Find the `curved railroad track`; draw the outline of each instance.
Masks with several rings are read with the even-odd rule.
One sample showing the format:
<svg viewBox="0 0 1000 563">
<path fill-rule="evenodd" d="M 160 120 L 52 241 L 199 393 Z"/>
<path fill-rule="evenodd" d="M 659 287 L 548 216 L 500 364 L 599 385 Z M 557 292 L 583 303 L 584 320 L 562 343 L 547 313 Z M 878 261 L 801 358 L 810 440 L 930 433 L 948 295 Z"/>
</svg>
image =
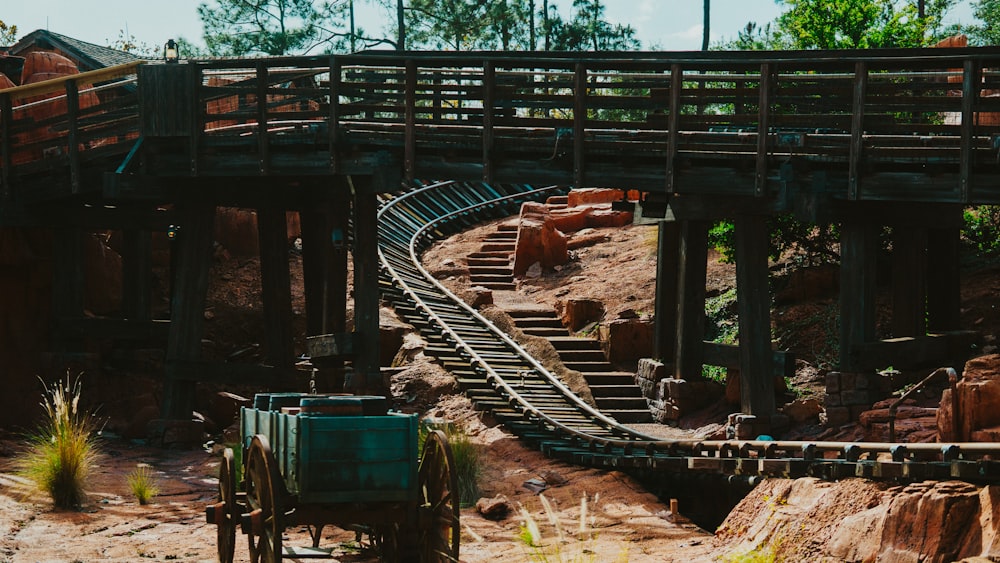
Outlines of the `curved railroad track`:
<svg viewBox="0 0 1000 563">
<path fill-rule="evenodd" d="M 417 327 L 434 349 L 434 356 L 456 376 L 460 386 L 480 410 L 489 411 L 518 437 L 537 446 L 548 455 L 586 466 L 646 472 L 696 472 L 746 476 L 815 477 L 835 479 L 855 476 L 906 481 L 929 479 L 959 479 L 973 482 L 1000 483 L 1000 443 L 909 444 L 782 441 L 737 441 L 662 440 L 627 427 L 588 405 L 497 327 L 440 284 L 420 263 L 420 253 L 437 240 L 476 224 L 516 213 L 522 201 L 542 199 L 558 191 L 556 187 L 538 188 L 522 185 L 495 186 L 482 183 L 440 182 L 385 199 L 378 215 L 382 294 L 406 321 Z"/>
</svg>

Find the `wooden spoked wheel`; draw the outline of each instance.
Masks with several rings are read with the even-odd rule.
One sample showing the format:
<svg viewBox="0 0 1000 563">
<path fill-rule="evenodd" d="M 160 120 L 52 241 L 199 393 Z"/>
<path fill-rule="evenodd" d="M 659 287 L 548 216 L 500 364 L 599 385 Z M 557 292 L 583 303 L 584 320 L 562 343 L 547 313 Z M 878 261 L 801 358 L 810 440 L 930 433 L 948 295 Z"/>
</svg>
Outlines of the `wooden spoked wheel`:
<svg viewBox="0 0 1000 563">
<path fill-rule="evenodd" d="M 418 484 L 422 501 L 421 510 L 429 513 L 427 518 L 421 518 L 421 560 L 426 563 L 455 562 L 459 561 L 460 527 L 460 519 L 457 476 L 453 454 L 444 433 L 439 430 L 431 430 L 425 441 L 418 471 Z"/>
<path fill-rule="evenodd" d="M 284 529 L 282 499 L 276 494 L 281 477 L 276 467 L 276 463 L 267 439 L 262 435 L 257 435 L 252 440 L 249 448 L 246 469 L 247 507 L 251 514 L 253 523 L 248 535 L 251 562 L 256 563 L 280 563 L 282 559 L 282 551 L 281 540 Z M 254 516 L 256 510 L 261 511 Z"/>
<path fill-rule="evenodd" d="M 220 465 L 219 484 L 219 497 L 224 506 L 224 514 L 221 521 L 217 527 L 217 539 L 218 555 L 220 563 L 234 563 L 236 530 L 240 513 L 236 500 L 236 470 L 234 453 L 232 449 L 226 448 L 223 453 L 222 461 Z"/>
<path fill-rule="evenodd" d="M 378 553 L 380 561 L 387 563 L 400 561 L 400 556 L 398 548 L 398 530 L 396 524 L 385 524 L 387 525 L 377 526 L 372 530 L 370 535 L 371 541 Z"/>
</svg>

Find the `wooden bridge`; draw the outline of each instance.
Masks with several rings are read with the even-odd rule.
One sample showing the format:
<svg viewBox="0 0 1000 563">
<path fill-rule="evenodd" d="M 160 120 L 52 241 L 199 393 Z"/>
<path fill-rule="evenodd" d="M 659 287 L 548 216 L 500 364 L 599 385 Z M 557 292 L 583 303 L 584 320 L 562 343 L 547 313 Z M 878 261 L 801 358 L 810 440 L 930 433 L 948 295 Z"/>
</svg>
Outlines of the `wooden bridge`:
<svg viewBox="0 0 1000 563">
<path fill-rule="evenodd" d="M 0 226 L 51 226 L 56 234 L 55 313 L 60 349 L 83 337 L 161 339 L 167 351 L 167 418 L 187 419 L 196 381 L 302 385 L 294 366 L 285 210 L 301 212 L 308 325 L 315 357 L 352 360 L 357 390 L 378 390 L 378 306 L 375 214 L 378 194 L 397 192 L 404 180 L 430 179 L 617 187 L 641 192 L 641 214 L 666 219 L 661 225 L 654 356 L 668 360 L 679 378 L 700 374 L 702 364 L 729 365 L 743 371 L 743 412 L 768 417 L 774 410 L 771 373 L 791 367 L 771 349 L 767 267 L 768 217 L 786 213 L 814 223 L 841 223 L 841 366 L 847 372 L 963 357 L 971 339 L 959 324 L 958 245 L 963 206 L 1000 202 L 1000 70 L 1000 48 L 910 50 L 638 53 L 368 53 L 332 56 L 190 61 L 122 66 L 0 91 Z M 199 353 L 216 205 L 257 209 L 267 326 L 267 366 L 207 364 Z M 740 325 L 739 348 L 703 343 L 707 228 L 720 217 L 735 221 Z M 96 228 L 125 233 L 122 318 L 83 318 L 80 236 Z M 155 322 L 150 317 L 150 232 L 178 226 L 171 323 Z M 876 339 L 874 263 L 883 226 L 893 235 L 893 340 Z M 349 239 L 355 263 L 355 325 L 350 334 L 345 323 L 347 248 Z"/>
</svg>

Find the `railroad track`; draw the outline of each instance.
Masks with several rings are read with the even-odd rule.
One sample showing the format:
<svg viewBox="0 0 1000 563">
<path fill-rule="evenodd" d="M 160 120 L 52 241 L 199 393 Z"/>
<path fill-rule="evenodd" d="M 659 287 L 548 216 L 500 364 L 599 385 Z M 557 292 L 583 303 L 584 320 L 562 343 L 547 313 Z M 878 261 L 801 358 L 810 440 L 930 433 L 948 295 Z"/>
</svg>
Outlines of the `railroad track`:
<svg viewBox="0 0 1000 563">
<path fill-rule="evenodd" d="M 378 214 L 382 293 L 400 315 L 429 341 L 431 354 L 456 377 L 461 388 L 479 410 L 488 411 L 521 439 L 541 449 L 545 454 L 581 465 L 641 473 L 685 472 L 742 476 L 802 477 L 811 476 L 827 479 L 859 477 L 905 481 L 957 479 L 983 483 L 1000 483 L 1000 443 L 909 444 L 782 441 L 726 441 L 662 440 L 623 425 L 584 402 L 507 335 L 439 283 L 421 264 L 420 253 L 436 241 L 481 222 L 515 214 L 521 203 L 559 193 L 556 187 L 538 188 L 522 185 L 491 185 L 483 183 L 442 182 L 423 186 L 397 196 L 387 196 Z"/>
</svg>

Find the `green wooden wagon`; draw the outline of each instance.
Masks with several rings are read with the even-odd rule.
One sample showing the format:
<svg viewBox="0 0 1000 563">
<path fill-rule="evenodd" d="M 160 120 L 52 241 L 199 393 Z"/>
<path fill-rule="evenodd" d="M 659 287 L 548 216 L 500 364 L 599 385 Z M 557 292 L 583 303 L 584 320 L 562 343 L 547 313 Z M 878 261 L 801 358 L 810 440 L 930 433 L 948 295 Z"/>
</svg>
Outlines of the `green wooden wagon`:
<svg viewBox="0 0 1000 563">
<path fill-rule="evenodd" d="M 458 562 L 460 530 L 456 472 L 450 447 L 443 431 L 429 430 L 418 456 L 418 417 L 386 411 L 383 397 L 330 397 L 289 393 L 256 395 L 253 408 L 241 408 L 242 472 L 238 472 L 233 450 L 225 449 L 219 474 L 219 501 L 206 509 L 207 521 L 218 525 L 218 551 L 220 563 L 233 562 L 237 527 L 247 536 L 252 561 L 277 562 L 298 550 L 282 546 L 282 533 L 290 526 L 307 525 L 312 539 L 312 550 L 319 551 L 322 530 L 327 524 L 369 533 L 383 561 Z"/>
</svg>

